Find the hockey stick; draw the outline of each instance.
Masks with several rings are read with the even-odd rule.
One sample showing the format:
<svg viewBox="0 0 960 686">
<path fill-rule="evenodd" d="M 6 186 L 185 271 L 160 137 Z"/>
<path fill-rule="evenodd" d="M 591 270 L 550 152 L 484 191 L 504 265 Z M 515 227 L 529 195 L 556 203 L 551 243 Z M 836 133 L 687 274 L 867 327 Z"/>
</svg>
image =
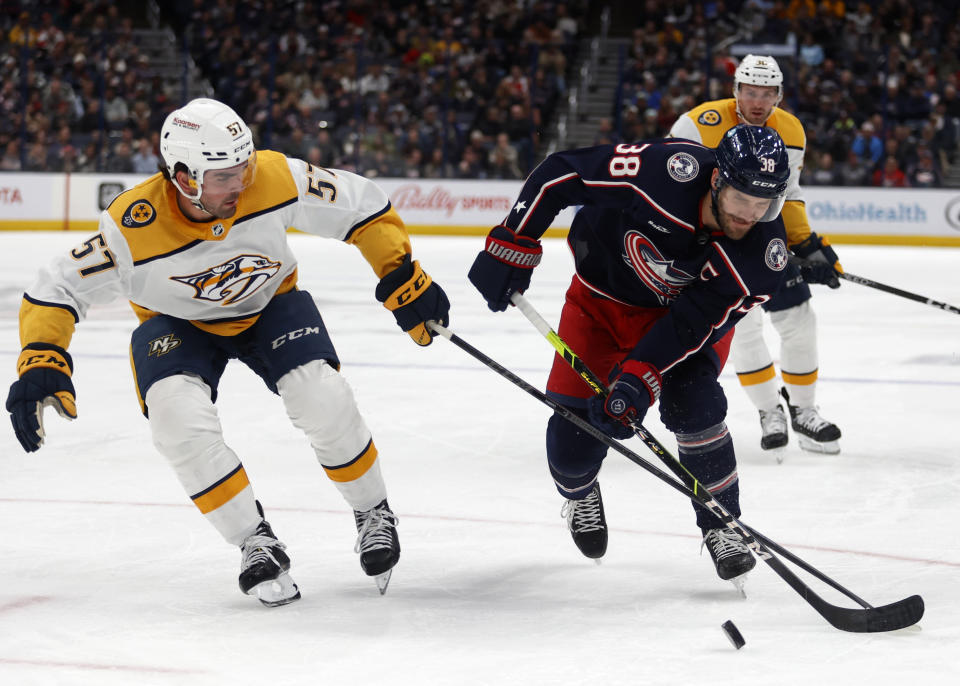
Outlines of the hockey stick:
<svg viewBox="0 0 960 686">
<path fill-rule="evenodd" d="M 605 396 L 608 392 L 602 381 L 565 342 L 522 294 L 514 293 L 510 300 L 551 344 L 560 355 L 573 369 L 598 395 Z M 639 423 L 631 423 L 636 434 L 687 487 L 695 491 L 707 491 L 676 457 L 668 450 Z M 767 546 L 822 581 L 850 598 L 863 607 L 869 609 L 873 606 L 785 548 L 753 530 L 754 536 Z M 721 505 L 720 509 L 727 513 Z"/>
<path fill-rule="evenodd" d="M 760 533 L 742 524 L 721 506 L 711 494 L 680 466 L 680 470 L 691 480 L 692 487 L 679 483 L 654 465 L 610 437 L 465 342 L 447 329 L 431 324 L 432 328 L 462 349 L 507 379 L 604 444 L 620 453 L 675 489 L 711 510 L 727 527 L 737 532 L 744 542 L 821 615 L 833 626 L 841 630 L 860 633 L 865 632 L 891 631 L 916 624 L 923 615 L 924 605 L 921 597 L 915 595 L 882 607 L 873 607 Z M 850 609 L 833 605 L 822 599 L 777 558 L 770 550 L 776 550 L 826 582 L 834 586 L 862 605 L 865 609 Z M 644 431 L 641 436 L 652 451 L 666 461 L 671 460 L 679 464 L 658 441 Z M 567 359 L 577 358 L 567 347 L 561 354 Z M 563 342 L 554 332 L 553 339 Z M 602 384 L 595 384 L 604 393 Z"/>
<path fill-rule="evenodd" d="M 852 274 L 848 272 L 843 272 L 838 275 L 842 279 L 879 290 L 908 299 L 935 307 L 942 310 L 956 314 L 960 314 L 960 309 L 947 303 L 935 300 L 863 277 Z"/>
<path fill-rule="evenodd" d="M 837 276 L 842 279 L 918 302 L 932 306 L 942 310 L 956 314 L 960 314 L 960 309 L 954 306 L 944 302 L 934 300 L 918 294 L 907 291 L 863 277 L 847 272 L 838 272 Z M 791 261 L 801 267 L 806 265 L 810 261 L 795 256 L 791 256 Z"/>
</svg>

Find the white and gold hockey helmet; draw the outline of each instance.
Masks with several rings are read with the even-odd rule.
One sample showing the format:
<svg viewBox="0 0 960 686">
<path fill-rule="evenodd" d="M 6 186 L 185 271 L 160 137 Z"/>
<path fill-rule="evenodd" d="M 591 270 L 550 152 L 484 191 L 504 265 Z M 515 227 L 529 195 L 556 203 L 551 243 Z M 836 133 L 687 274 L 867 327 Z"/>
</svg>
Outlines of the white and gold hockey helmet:
<svg viewBox="0 0 960 686">
<path fill-rule="evenodd" d="M 240 191 L 254 182 L 256 167 L 256 155 L 251 131 L 239 115 L 227 105 L 212 99 L 198 97 L 168 115 L 161 129 L 160 140 L 160 154 L 170 177 L 174 178 L 177 170 L 185 168 L 188 174 L 190 185 L 196 192 L 193 196 L 177 182 L 173 185 L 193 204 L 203 209 L 200 201 L 207 171 L 236 168 L 242 170 Z"/>
<path fill-rule="evenodd" d="M 783 96 L 783 74 L 776 60 L 771 56 L 760 56 L 748 54 L 742 60 L 735 71 L 733 93 L 736 98 L 741 84 L 777 87 L 777 105 Z"/>
</svg>

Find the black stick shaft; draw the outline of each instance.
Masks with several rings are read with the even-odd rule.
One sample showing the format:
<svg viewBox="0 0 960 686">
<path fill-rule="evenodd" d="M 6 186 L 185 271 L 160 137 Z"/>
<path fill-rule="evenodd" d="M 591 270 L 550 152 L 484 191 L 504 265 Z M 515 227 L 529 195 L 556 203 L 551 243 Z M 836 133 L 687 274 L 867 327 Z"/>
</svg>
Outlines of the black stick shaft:
<svg viewBox="0 0 960 686">
<path fill-rule="evenodd" d="M 840 278 L 849 281 L 908 299 L 928 305 L 956 314 L 960 314 L 960 309 L 947 303 L 939 301 L 914 293 L 907 291 L 863 277 L 847 272 L 839 273 Z"/>
</svg>

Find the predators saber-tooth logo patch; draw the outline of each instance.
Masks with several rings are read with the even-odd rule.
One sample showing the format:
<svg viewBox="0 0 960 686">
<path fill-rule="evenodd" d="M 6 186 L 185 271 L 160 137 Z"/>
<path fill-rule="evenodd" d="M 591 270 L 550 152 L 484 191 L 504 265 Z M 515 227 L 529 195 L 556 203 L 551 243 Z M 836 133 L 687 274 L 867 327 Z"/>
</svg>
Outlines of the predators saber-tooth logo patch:
<svg viewBox="0 0 960 686">
<path fill-rule="evenodd" d="M 157 215 L 156 211 L 150 202 L 144 199 L 140 199 L 131 204 L 124 213 L 121 220 L 122 225 L 126 227 L 137 228 L 148 225 L 153 222 Z"/>
<path fill-rule="evenodd" d="M 194 298 L 214 302 L 220 302 L 224 306 L 236 303 L 249 297 L 280 270 L 282 263 L 260 255 L 244 254 L 197 274 L 169 278 L 193 287 L 195 291 Z"/>
</svg>

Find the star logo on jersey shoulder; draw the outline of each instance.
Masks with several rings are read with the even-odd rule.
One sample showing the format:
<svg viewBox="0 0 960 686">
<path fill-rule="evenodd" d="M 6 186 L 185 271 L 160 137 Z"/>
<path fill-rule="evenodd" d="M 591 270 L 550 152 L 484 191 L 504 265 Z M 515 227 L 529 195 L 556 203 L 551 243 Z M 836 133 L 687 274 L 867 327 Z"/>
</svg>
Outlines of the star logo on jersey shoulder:
<svg viewBox="0 0 960 686">
<path fill-rule="evenodd" d="M 156 211 L 150 202 L 145 199 L 140 199 L 131 204 L 124 213 L 121 220 L 121 224 L 126 227 L 132 227 L 137 228 L 145 226 L 153 222 L 156 217 Z"/>
<path fill-rule="evenodd" d="M 711 109 L 702 113 L 698 118 L 698 123 L 708 126 L 715 126 L 719 124 L 721 120 L 721 116 L 718 111 Z"/>
<path fill-rule="evenodd" d="M 526 209 L 526 205 L 525 201 L 520 201 L 514 206 L 514 211 L 521 212 Z"/>
</svg>

